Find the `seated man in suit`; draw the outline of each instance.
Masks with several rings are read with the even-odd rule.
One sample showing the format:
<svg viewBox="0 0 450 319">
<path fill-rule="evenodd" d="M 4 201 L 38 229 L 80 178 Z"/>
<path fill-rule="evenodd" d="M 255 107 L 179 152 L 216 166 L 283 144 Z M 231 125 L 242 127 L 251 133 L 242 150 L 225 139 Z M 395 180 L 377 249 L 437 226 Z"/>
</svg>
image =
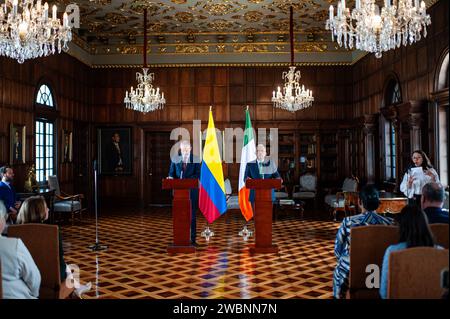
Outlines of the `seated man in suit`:
<svg viewBox="0 0 450 319">
<path fill-rule="evenodd" d="M 449 212 L 442 209 L 445 197 L 444 190 L 443 186 L 439 183 L 431 182 L 424 185 L 422 189 L 421 204 L 422 209 L 427 216 L 429 224 L 438 223 L 449 223 Z"/>
<path fill-rule="evenodd" d="M 11 167 L 6 165 L 0 168 L 0 179 L 1 177 L 0 186 L 0 198 L 4 203 L 7 209 L 8 217 L 7 222 L 11 224 L 15 223 L 17 216 L 21 203 L 18 199 L 14 188 L 12 184 L 14 177 L 14 172 Z"/>
<path fill-rule="evenodd" d="M 257 160 L 247 163 L 246 170 L 244 176 L 245 180 L 249 178 L 254 179 L 270 179 L 277 178 L 281 179 L 281 177 L 274 162 L 267 158 L 266 157 L 266 148 L 262 143 L 257 145 L 256 152 Z M 249 198 L 250 202 L 254 203 L 255 194 L 253 188 L 250 192 Z M 276 191 L 272 190 L 272 201 L 275 201 L 275 192 Z"/>
<path fill-rule="evenodd" d="M 183 179 L 199 179 L 201 167 L 199 159 L 193 156 L 191 152 L 192 149 L 189 141 L 183 140 L 180 144 L 180 149 L 181 155 L 175 158 L 172 158 L 168 178 Z M 191 243 L 196 246 L 196 215 L 198 208 L 198 188 L 196 189 L 191 189 L 190 194 L 191 206 L 192 210 L 191 221 Z"/>
</svg>

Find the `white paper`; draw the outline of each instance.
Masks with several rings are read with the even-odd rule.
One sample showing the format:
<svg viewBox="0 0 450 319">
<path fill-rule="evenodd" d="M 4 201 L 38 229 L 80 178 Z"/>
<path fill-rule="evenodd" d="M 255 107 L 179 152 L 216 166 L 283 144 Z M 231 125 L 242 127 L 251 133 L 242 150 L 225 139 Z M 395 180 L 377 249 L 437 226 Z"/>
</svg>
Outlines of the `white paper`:
<svg viewBox="0 0 450 319">
<path fill-rule="evenodd" d="M 411 176 L 412 176 L 417 180 L 422 180 L 424 177 L 424 173 L 422 167 L 413 167 L 415 168 L 411 168 Z"/>
</svg>

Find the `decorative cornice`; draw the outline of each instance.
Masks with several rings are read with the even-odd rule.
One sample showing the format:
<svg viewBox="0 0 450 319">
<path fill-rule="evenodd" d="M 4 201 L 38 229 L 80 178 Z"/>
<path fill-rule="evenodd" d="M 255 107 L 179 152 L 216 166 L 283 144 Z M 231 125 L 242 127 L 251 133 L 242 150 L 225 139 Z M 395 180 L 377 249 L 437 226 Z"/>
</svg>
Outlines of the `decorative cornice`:
<svg viewBox="0 0 450 319">
<path fill-rule="evenodd" d="M 165 68 L 188 67 L 281 67 L 290 66 L 290 63 L 286 62 L 287 63 L 199 63 L 171 64 L 148 64 L 148 67 L 153 68 Z M 349 62 L 310 62 L 308 63 L 295 63 L 296 66 L 348 66 L 353 64 Z M 125 64 L 98 64 L 94 65 L 91 65 L 91 68 L 141 68 L 143 65 Z"/>
</svg>

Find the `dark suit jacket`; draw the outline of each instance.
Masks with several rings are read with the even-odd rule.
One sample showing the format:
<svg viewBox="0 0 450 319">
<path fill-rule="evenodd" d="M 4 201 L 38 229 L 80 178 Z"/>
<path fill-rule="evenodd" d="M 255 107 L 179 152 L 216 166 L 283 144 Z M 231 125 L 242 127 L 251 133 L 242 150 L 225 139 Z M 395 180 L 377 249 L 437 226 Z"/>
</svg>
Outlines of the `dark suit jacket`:
<svg viewBox="0 0 450 319">
<path fill-rule="evenodd" d="M 281 177 L 275 165 L 269 160 L 262 163 L 262 175 L 260 172 L 257 161 L 254 161 L 247 163 L 246 170 L 244 176 L 244 181 L 248 178 L 257 179 L 266 179 L 281 178 Z M 255 195 L 254 190 L 250 190 L 249 201 L 254 202 Z M 276 191 L 272 190 L 272 201 L 275 201 L 275 192 Z"/>
<path fill-rule="evenodd" d="M 108 157 L 107 162 L 108 160 L 108 166 L 109 171 L 114 172 L 117 167 L 120 167 L 125 168 L 124 151 L 122 144 L 120 142 L 119 145 L 121 151 L 120 155 L 115 146 L 112 142 L 109 147 Z M 118 164 L 121 158 L 122 162 L 122 165 L 118 165 Z"/>
<path fill-rule="evenodd" d="M 445 211 L 444 212 L 441 208 L 433 207 L 429 207 L 425 209 L 424 210 L 424 211 L 427 216 L 429 224 L 440 223 L 444 223 L 448 224 L 449 222 L 449 213 Z"/>
<path fill-rule="evenodd" d="M 195 158 L 197 162 L 194 164 L 194 158 L 192 154 L 190 156 L 189 163 L 187 163 L 186 168 L 184 172 L 183 171 L 182 157 L 180 155 L 175 162 L 171 161 L 171 163 L 168 176 L 177 179 L 199 179 L 200 177 L 201 165 L 197 158 Z M 193 213 L 197 210 L 198 206 L 198 189 L 191 189 L 190 194 L 191 203 L 192 207 L 192 211 Z"/>
<path fill-rule="evenodd" d="M 11 188 L 5 183 L 2 181 L 0 181 L 0 200 L 2 200 L 4 204 L 8 211 L 9 211 L 10 208 L 14 208 L 14 205 L 17 200 L 17 196 L 13 186 L 11 185 L 10 184 Z"/>
</svg>

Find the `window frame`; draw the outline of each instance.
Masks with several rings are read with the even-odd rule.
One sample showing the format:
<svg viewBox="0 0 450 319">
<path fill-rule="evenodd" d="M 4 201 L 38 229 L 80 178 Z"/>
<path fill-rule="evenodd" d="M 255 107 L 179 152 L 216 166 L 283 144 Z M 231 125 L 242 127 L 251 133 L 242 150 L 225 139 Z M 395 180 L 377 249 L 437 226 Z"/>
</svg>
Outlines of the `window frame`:
<svg viewBox="0 0 450 319">
<path fill-rule="evenodd" d="M 47 158 L 47 139 L 45 138 L 46 130 L 46 122 L 52 125 L 52 157 L 52 174 L 57 175 L 58 168 L 57 165 L 57 155 L 58 151 L 57 147 L 58 143 L 57 128 L 57 122 L 58 114 L 56 101 L 54 92 L 51 85 L 46 81 L 41 81 L 37 87 L 34 97 L 35 114 L 34 123 L 35 127 L 34 136 L 34 145 L 35 159 L 36 177 L 38 178 L 38 171 L 42 170 L 44 173 L 43 179 L 40 181 L 38 180 L 38 184 L 42 186 L 47 184 L 47 164 L 45 159 Z M 44 167 L 42 168 L 38 167 L 38 154 L 37 150 L 38 144 L 38 122 L 44 122 L 44 137 L 43 154 L 39 158 L 44 158 Z M 43 104 L 38 102 L 38 96 L 41 89 L 44 85 L 47 87 L 51 97 L 52 105 Z"/>
</svg>

